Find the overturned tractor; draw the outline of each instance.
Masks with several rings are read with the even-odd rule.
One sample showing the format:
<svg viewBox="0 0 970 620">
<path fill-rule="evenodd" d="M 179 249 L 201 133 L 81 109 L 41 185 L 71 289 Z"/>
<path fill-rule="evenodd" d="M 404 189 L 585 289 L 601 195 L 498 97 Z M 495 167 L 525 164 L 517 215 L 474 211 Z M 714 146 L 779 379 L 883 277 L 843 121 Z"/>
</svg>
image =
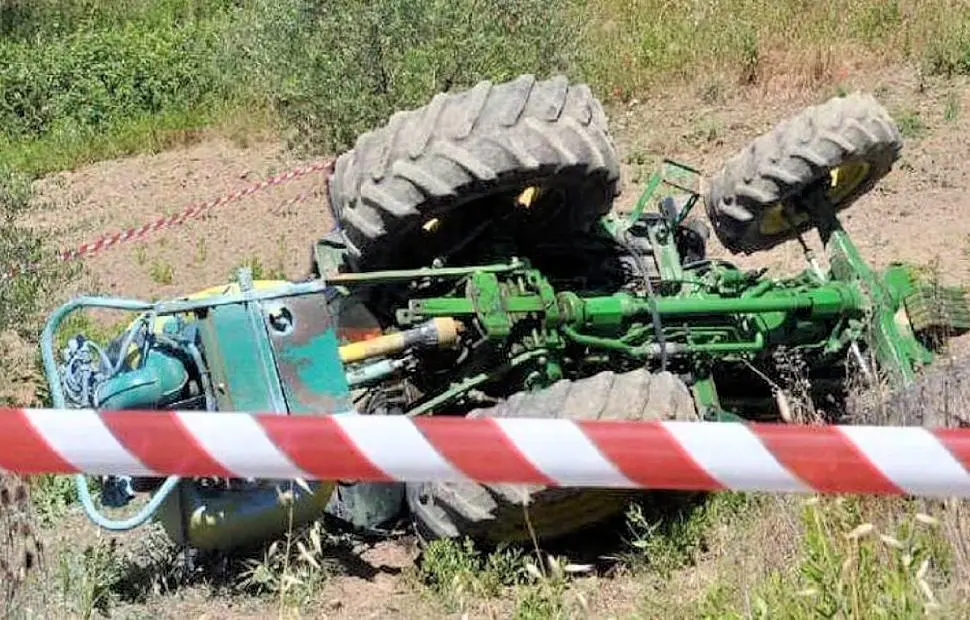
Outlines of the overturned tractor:
<svg viewBox="0 0 970 620">
<path fill-rule="evenodd" d="M 809 386 L 808 403 L 837 423 L 850 374 L 905 387 L 931 362 L 941 337 L 970 329 L 970 316 L 962 292 L 922 280 L 915 269 L 897 263 L 880 274 L 866 265 L 837 216 L 890 172 L 902 148 L 898 130 L 887 112 L 871 97 L 855 94 L 806 109 L 752 142 L 710 179 L 676 162 L 664 161 L 631 213 L 614 212 L 620 168 L 603 109 L 586 86 L 524 76 L 503 84 L 482 83 L 467 91 L 436 96 L 426 107 L 396 114 L 338 159 L 328 187 L 338 227 L 313 247 L 312 275 L 302 282 L 254 282 L 246 271 L 232 284 L 161 303 L 101 298 L 77 298 L 53 314 L 43 336 L 43 355 L 55 407 L 276 412 L 280 415 L 426 415 L 643 420 L 790 420 L 793 407 L 777 384 L 793 356 Z M 288 485 L 291 501 L 281 500 L 281 480 L 111 478 L 103 481 L 102 499 L 115 505 L 147 493 L 148 501 L 131 518 L 112 520 L 96 508 L 84 476 L 77 485 L 89 516 L 107 529 L 128 530 L 156 517 L 174 540 L 191 547 L 223 550 L 257 543 L 327 513 L 370 531 L 406 516 L 425 538 L 467 536 L 488 542 L 525 540 L 530 534 L 522 508 L 528 503 L 530 527 L 543 540 L 571 533 L 618 513 L 640 492 L 452 483 L 384 484 L 340 482 Z M 710 231 L 729 252 L 751 254 L 817 231 L 827 259 L 824 269 L 807 253 L 807 270 L 793 277 L 774 278 L 707 255 Z M 91 306 L 137 312 L 128 329 L 106 344 L 76 335 L 57 353 L 54 337 L 67 314 Z"/>
</svg>

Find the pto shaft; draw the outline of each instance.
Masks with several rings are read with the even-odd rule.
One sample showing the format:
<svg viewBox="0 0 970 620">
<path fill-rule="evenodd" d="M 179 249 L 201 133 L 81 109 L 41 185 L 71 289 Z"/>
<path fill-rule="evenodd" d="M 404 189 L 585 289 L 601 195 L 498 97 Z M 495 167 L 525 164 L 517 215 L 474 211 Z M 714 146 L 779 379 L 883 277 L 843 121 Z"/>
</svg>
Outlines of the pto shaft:
<svg viewBox="0 0 970 620">
<path fill-rule="evenodd" d="M 405 331 L 384 335 L 373 339 L 355 342 L 339 347 L 341 361 L 345 363 L 351 363 L 373 358 L 392 355 L 413 347 L 430 348 L 438 346 L 443 347 L 450 346 L 456 342 L 460 326 L 458 322 L 451 318 L 445 317 L 432 319 L 414 328 Z"/>
</svg>

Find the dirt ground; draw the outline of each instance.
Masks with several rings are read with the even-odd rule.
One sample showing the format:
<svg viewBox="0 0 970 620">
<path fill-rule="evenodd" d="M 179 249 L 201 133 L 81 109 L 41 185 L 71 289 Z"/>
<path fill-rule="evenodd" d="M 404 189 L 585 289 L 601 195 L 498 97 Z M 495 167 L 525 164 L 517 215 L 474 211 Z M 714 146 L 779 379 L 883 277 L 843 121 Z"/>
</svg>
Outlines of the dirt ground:
<svg viewBox="0 0 970 620">
<path fill-rule="evenodd" d="M 925 264 L 941 260 L 948 281 L 970 283 L 970 138 L 970 87 L 964 82 L 923 83 L 913 71 L 902 69 L 877 74 L 846 76 L 844 88 L 874 91 L 904 127 L 905 149 L 897 170 L 842 218 L 864 256 L 878 268 L 899 259 Z M 157 298 L 186 293 L 224 282 L 237 266 L 257 258 L 267 274 L 278 271 L 291 278 L 301 277 L 308 269 L 311 244 L 332 226 L 319 173 L 214 209 L 205 218 L 150 235 L 146 240 L 110 249 L 85 261 L 85 277 L 57 303 L 80 291 L 138 298 Z M 257 144 L 244 148 L 223 139 L 207 138 L 196 144 L 162 154 L 107 162 L 47 178 L 37 185 L 45 209 L 33 219 L 64 249 L 180 209 L 189 202 L 214 198 L 306 162 L 294 160 L 273 144 Z M 610 110 L 612 127 L 624 165 L 625 188 L 618 205 L 625 209 L 634 203 L 650 170 L 632 162 L 643 154 L 672 156 L 712 173 L 725 157 L 792 112 L 835 95 L 835 84 L 826 92 L 802 90 L 767 94 L 749 89 L 713 102 L 693 92 L 658 93 L 655 98 Z M 312 617 L 426 617 L 439 614 L 395 572 L 410 565 L 414 555 L 400 545 L 386 543 L 366 553 L 366 562 L 377 568 L 372 577 L 339 576 L 330 580 L 318 597 Z M 235 601 L 207 598 L 198 590 L 152 598 L 137 616 L 198 618 L 276 616 L 276 601 Z M 579 581 L 591 617 L 625 617 L 645 610 L 636 581 L 591 579 Z M 804 261 L 796 243 L 764 255 L 736 258 L 741 264 L 767 266 L 779 273 L 803 267 Z M 468 617 L 503 616 L 501 601 L 492 608 L 479 610 Z M 308 198 L 281 211 L 280 205 L 306 193 Z M 78 523 L 77 531 L 98 535 L 85 523 Z M 694 574 L 681 576 L 688 585 L 702 578 Z"/>
<path fill-rule="evenodd" d="M 151 233 L 143 241 L 119 245 L 85 260 L 85 291 L 136 298 L 165 298 L 222 283 L 241 265 L 257 259 L 266 274 L 281 271 L 293 278 L 303 276 L 309 265 L 310 243 L 333 225 L 324 197 L 324 176 L 316 172 L 216 207 L 184 224 Z M 308 163 L 289 157 L 278 145 L 262 143 L 245 149 L 226 139 L 214 138 L 177 150 L 155 155 L 103 162 L 75 171 L 54 175 L 38 182 L 38 203 L 46 207 L 33 218 L 35 225 L 57 240 L 62 249 L 73 248 L 106 234 L 132 227 L 181 211 L 184 207 L 227 195 Z"/>
</svg>

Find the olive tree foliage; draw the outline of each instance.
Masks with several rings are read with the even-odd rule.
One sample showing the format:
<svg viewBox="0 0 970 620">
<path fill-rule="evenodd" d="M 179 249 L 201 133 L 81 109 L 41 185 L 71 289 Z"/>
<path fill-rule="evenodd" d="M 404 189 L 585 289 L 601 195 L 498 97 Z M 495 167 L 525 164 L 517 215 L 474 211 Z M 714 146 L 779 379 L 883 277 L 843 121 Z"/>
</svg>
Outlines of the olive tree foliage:
<svg viewBox="0 0 970 620">
<path fill-rule="evenodd" d="M 527 72 L 541 76 L 568 70 L 575 48 L 576 33 L 569 20 L 576 0 L 373 0 L 331 0 L 324 2 L 305 0 L 269 0 L 250 3 L 249 19 L 244 20 L 236 39 L 250 42 L 236 57 L 249 66 L 249 79 L 256 81 L 289 129 L 293 144 L 315 151 L 334 151 L 352 146 L 356 136 L 386 121 L 394 111 L 422 106 L 437 92 L 468 87 L 485 78 L 497 83 Z"/>
</svg>

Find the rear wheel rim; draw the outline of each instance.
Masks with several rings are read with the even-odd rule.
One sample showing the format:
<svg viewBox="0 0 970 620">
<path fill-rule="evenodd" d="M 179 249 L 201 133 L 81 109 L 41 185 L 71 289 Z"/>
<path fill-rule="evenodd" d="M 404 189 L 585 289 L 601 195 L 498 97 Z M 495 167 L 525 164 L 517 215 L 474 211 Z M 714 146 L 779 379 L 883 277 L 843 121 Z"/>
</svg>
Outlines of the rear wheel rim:
<svg viewBox="0 0 970 620">
<path fill-rule="evenodd" d="M 833 207 L 844 201 L 861 187 L 869 177 L 872 167 L 868 161 L 852 161 L 831 169 L 829 175 L 829 180 L 825 193 L 826 198 Z M 786 202 L 779 202 L 770 207 L 765 211 L 759 226 L 760 234 L 772 236 L 796 230 L 808 222 L 810 214 L 803 210 L 789 207 Z"/>
<path fill-rule="evenodd" d="M 830 186 L 827 193 L 828 198 L 832 204 L 838 204 L 847 198 L 861 186 L 869 176 L 871 169 L 870 163 L 865 161 L 852 161 L 832 169 L 830 173 Z"/>
</svg>

